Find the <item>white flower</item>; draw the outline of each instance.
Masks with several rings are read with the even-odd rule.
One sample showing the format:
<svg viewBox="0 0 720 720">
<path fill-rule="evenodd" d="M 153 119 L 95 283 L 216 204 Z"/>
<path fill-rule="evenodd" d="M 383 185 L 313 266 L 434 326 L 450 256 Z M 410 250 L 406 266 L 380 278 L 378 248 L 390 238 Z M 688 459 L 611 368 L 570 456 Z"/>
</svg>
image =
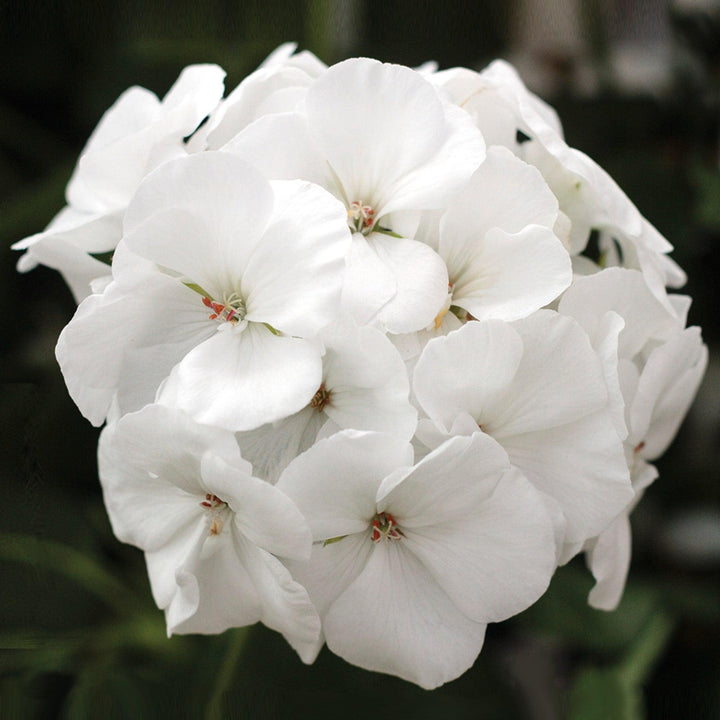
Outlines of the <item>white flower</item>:
<svg viewBox="0 0 720 720">
<path fill-rule="evenodd" d="M 647 488 L 658 475 L 656 468 L 647 462 L 662 455 L 674 437 L 696 393 L 707 364 L 707 349 L 702 343 L 699 328 L 681 329 L 685 318 L 675 295 L 677 310 L 660 301 L 647 285 L 645 276 L 636 270 L 609 268 L 593 275 L 577 279 L 558 304 L 559 311 L 575 318 L 593 339 L 602 336 L 602 323 L 610 315 L 622 320 L 621 330 L 616 339 L 614 353 L 605 353 L 593 342 L 602 359 L 609 389 L 613 387 L 614 407 L 624 412 L 625 448 L 636 498 L 607 529 L 581 547 L 566 548 L 566 558 L 583 548 L 596 583 L 589 596 L 590 605 L 612 611 L 620 601 L 629 567 L 631 536 L 629 516 Z"/>
<path fill-rule="evenodd" d="M 59 338 L 57 355 L 71 395 L 85 416 L 95 424 L 101 424 L 116 394 L 122 412 L 134 411 L 152 400 L 165 379 L 163 403 L 176 405 L 200 421 L 234 430 L 248 430 L 297 412 L 309 402 L 321 383 L 321 347 L 314 337 L 337 313 L 348 241 L 343 207 L 321 188 L 300 181 L 268 183 L 258 172 L 234 156 L 218 152 L 198 154 L 165 164 L 145 180 L 127 211 L 124 236 L 113 267 L 114 280 L 101 294 L 87 297 Z"/>
<path fill-rule="evenodd" d="M 329 68 L 307 91 L 304 112 L 274 114 L 258 119 L 225 147 L 249 160 L 272 178 L 303 178 L 322 185 L 344 202 L 353 238 L 343 303 L 362 325 L 376 317 L 391 332 L 414 332 L 431 322 L 447 291 L 447 275 L 441 259 L 427 246 L 409 239 L 418 221 L 407 213 L 444 207 L 455 192 L 464 184 L 484 157 L 484 140 L 467 116 L 452 106 L 444 106 L 428 82 L 411 69 L 367 59 L 351 59 Z"/>
<path fill-rule="evenodd" d="M 319 619 L 304 589 L 290 575 L 275 555 L 299 560 L 310 555 L 311 535 L 305 520 L 289 498 L 273 486 L 252 476 L 252 466 L 242 459 L 231 432 L 200 426 L 182 413 L 153 404 L 134 414 L 127 415 L 103 431 L 99 446 L 99 472 L 108 513 L 117 538 L 144 549 L 154 598 L 166 614 L 168 633 L 215 633 L 260 621 L 282 633 L 305 661 L 311 661 L 320 631 Z"/>
<path fill-rule="evenodd" d="M 254 120 L 269 114 L 294 111 L 303 101 L 307 90 L 314 80 L 326 70 L 327 66 L 308 51 L 292 54 L 296 46 L 292 43 L 286 43 L 275 50 L 256 71 L 247 76 L 220 104 L 197 134 L 204 142 L 207 149 L 219 149 Z"/>
<path fill-rule="evenodd" d="M 479 428 L 499 442 L 507 452 L 511 461 L 535 486 L 559 504 L 565 523 L 565 540 L 573 543 L 599 534 L 633 498 L 622 445 L 612 421 L 602 366 L 583 330 L 575 322 L 552 311 L 543 310 L 511 324 L 498 321 L 472 321 L 446 336 L 429 341 L 415 368 L 413 386 L 418 401 L 433 422 L 420 420 L 417 436 L 431 448 L 449 433 L 471 433 Z"/>
<path fill-rule="evenodd" d="M 403 362 L 388 338 L 376 329 L 368 326 L 359 328 L 346 320 L 341 323 L 334 323 L 320 334 L 324 347 L 322 381 L 316 393 L 306 407 L 289 417 L 247 432 L 236 434 L 244 457 L 252 462 L 256 473 L 274 483 L 288 463 L 311 446 L 318 438 L 328 436 L 341 429 L 366 430 L 396 434 L 403 441 L 410 441 L 416 427 L 418 415 L 408 400 L 409 383 Z"/>
<path fill-rule="evenodd" d="M 507 147 L 519 157 L 538 168 L 558 199 L 562 213 L 568 220 L 568 245 L 572 255 L 576 255 L 585 249 L 591 229 L 602 230 L 600 244 L 606 255 L 606 262 L 641 270 L 653 292 L 661 302 L 666 302 L 664 286 L 681 287 L 685 281 L 685 273 L 667 255 L 673 248 L 641 214 L 615 182 L 596 162 L 580 151 L 567 145 L 557 116 L 553 110 L 525 87 L 514 68 L 506 62 L 497 60 L 480 73 L 459 68 L 428 76 L 431 81 L 446 92 L 455 103 L 469 113 L 483 133 L 489 146 L 497 144 Z M 622 255 L 618 254 L 614 241 L 622 247 Z"/>
<path fill-rule="evenodd" d="M 448 267 L 450 303 L 478 319 L 515 320 L 528 315 L 550 302 L 571 284 L 572 274 L 569 255 L 552 230 L 558 215 L 557 201 L 537 170 L 515 158 L 509 151 L 498 147 L 489 150 L 485 160 L 466 186 L 450 203 L 440 222 L 438 251 Z"/>
<path fill-rule="evenodd" d="M 486 623 L 502 620 L 526 608 L 544 592 L 554 569 L 555 550 L 551 522 L 536 491 L 519 473 L 510 470 L 507 456 L 494 441 L 481 433 L 452 439 L 412 467 L 412 447 L 390 436 L 344 431 L 322 441 L 294 461 L 282 475 L 277 486 L 293 498 L 309 522 L 315 543 L 309 564 L 293 563 L 292 567 L 307 588 L 321 616 L 327 647 L 347 660 L 368 669 L 395 674 L 430 689 L 457 677 L 471 665 L 482 647 Z"/>
<path fill-rule="evenodd" d="M 14 249 L 27 251 L 18 261 L 18 270 L 27 271 L 40 263 L 61 271 L 78 303 L 90 293 L 90 281 L 110 273 L 107 264 L 96 259 L 92 255 L 112 253 L 120 239 L 124 212 L 133 194 L 144 177 L 166 160 L 186 154 L 183 141 L 214 108 L 222 97 L 225 72 L 216 65 L 196 65 L 185 68 L 161 102 L 152 92 L 140 87 L 133 87 L 124 92 L 105 113 L 86 144 L 66 189 L 67 205 L 53 220 L 44 232 L 29 237 L 15 244 Z"/>
</svg>

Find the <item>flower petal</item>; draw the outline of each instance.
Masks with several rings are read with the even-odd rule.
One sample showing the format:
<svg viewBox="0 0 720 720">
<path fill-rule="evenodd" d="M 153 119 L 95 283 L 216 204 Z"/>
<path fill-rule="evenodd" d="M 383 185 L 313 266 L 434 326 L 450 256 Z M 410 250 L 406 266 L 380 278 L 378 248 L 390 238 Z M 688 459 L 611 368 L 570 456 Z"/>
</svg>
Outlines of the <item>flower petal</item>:
<svg viewBox="0 0 720 720">
<path fill-rule="evenodd" d="M 190 351 L 173 370 L 157 401 L 176 405 L 190 414 L 199 422 L 216 425 L 233 431 L 254 429 L 265 423 L 274 421 L 298 411 L 308 403 L 321 383 L 322 371 L 320 352 L 314 343 L 302 339 L 276 336 L 268 329 L 256 323 L 250 323 L 240 333 L 227 322 L 213 336 Z"/>
<path fill-rule="evenodd" d="M 242 280 L 242 288 L 247 307 L 247 319 L 252 322 L 266 322 L 282 332 L 298 337 L 307 337 L 315 334 L 332 319 L 337 312 L 345 267 L 345 257 L 351 242 L 345 209 L 335 198 L 318 186 L 299 181 L 276 181 L 272 186 L 275 196 L 275 211 L 260 243 L 249 258 Z"/>
<path fill-rule="evenodd" d="M 288 495 L 296 504 L 309 523 L 314 541 L 330 539 L 367 530 L 375 513 L 375 497 L 383 478 L 399 468 L 412 465 L 412 446 L 391 435 L 345 430 L 319 442 L 309 450 L 301 455 L 288 466 L 278 481 L 277 487 Z"/>
<path fill-rule="evenodd" d="M 267 626 L 281 633 L 305 663 L 312 663 L 317 655 L 321 646 L 321 626 L 318 614 L 311 601 L 305 588 L 293 579 L 282 563 L 270 554 L 243 539 L 238 544 L 238 553 L 254 584 L 261 606 L 261 621 Z"/>
<path fill-rule="evenodd" d="M 485 625 L 471 621 L 460 612 L 414 555 L 392 543 L 381 543 L 375 546 L 364 569 L 357 578 L 330 607 L 323 621 L 328 648 L 348 661 L 366 669 L 393 674 L 430 690 L 457 677 L 471 666 L 479 653 L 484 639 Z"/>
<path fill-rule="evenodd" d="M 448 285 L 447 271 L 444 262 L 432 249 L 421 243 L 403 238 L 395 238 L 375 232 L 367 237 L 369 244 L 375 251 L 382 262 L 391 270 L 396 282 L 396 292 L 393 298 L 381 308 L 378 314 L 378 320 L 392 333 L 414 332 L 431 324 L 446 298 Z"/>
<path fill-rule="evenodd" d="M 516 469 L 505 473 L 489 494 L 476 492 L 476 498 L 467 504 L 464 516 L 446 517 L 440 508 L 435 523 L 406 529 L 399 512 L 395 513 L 395 504 L 392 494 L 387 500 L 387 506 L 402 526 L 405 537 L 402 541 L 409 551 L 415 554 L 461 611 L 476 622 L 495 622 L 503 620 L 527 608 L 545 592 L 555 568 L 556 553 L 552 521 L 546 511 L 541 496 Z M 479 485 L 489 477 L 457 469 L 453 479 L 455 487 L 462 493 L 461 479 L 467 485 Z"/>
<path fill-rule="evenodd" d="M 98 452 L 99 473 L 106 505 L 117 538 L 148 551 L 159 549 L 178 531 L 203 514 L 200 503 L 205 493 L 200 481 L 200 457 L 208 451 L 238 466 L 243 462 L 233 435 L 219 429 L 199 426 L 183 413 L 156 405 L 149 405 L 139 412 L 124 416 L 115 424 L 106 428 L 101 435 Z"/>
<path fill-rule="evenodd" d="M 226 502 L 234 513 L 234 522 L 238 529 L 251 543 L 273 554 L 290 558 L 309 559 L 312 542 L 312 536 L 305 520 L 295 504 L 279 489 L 267 482 L 251 476 L 246 468 L 241 469 L 234 467 L 215 455 L 205 454 L 201 462 L 201 471 L 203 483 L 209 492 Z"/>
<path fill-rule="evenodd" d="M 134 252 L 201 284 L 209 277 L 225 277 L 235 280 L 241 277 L 250 255 L 263 234 L 273 207 L 273 194 L 268 182 L 257 170 L 238 158 L 222 151 L 196 154 L 166 163 L 148 176 L 138 189 L 128 207 L 124 222 L 125 241 Z M 220 287 L 227 286 L 227 282 L 219 281 Z"/>
<path fill-rule="evenodd" d="M 500 445 L 484 433 L 476 432 L 471 436 L 459 436 L 451 438 L 402 475 L 397 474 L 387 478 L 379 488 L 377 502 L 379 511 L 389 510 L 404 528 L 419 529 L 439 523 L 450 522 L 465 516 L 492 494 L 498 481 L 510 468 L 509 458 Z"/>
<path fill-rule="evenodd" d="M 485 415 L 484 411 L 496 396 L 504 395 L 513 379 L 523 355 L 523 344 L 516 330 L 508 324 L 498 321 L 470 322 L 446 336 L 429 341 L 416 365 L 413 382 L 414 391 L 421 405 L 431 418 L 449 430 L 458 414 L 468 413 L 476 419 Z"/>
</svg>

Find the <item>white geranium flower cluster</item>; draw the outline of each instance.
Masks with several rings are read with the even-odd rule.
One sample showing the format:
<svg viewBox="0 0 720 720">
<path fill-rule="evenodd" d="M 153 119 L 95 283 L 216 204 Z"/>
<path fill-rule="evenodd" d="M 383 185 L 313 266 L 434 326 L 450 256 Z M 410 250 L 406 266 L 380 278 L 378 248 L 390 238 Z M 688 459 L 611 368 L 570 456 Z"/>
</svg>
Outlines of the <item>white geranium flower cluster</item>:
<svg viewBox="0 0 720 720">
<path fill-rule="evenodd" d="M 212 633 L 260 621 L 282 633 L 305 662 L 312 662 L 324 644 L 351 663 L 433 688 L 471 667 L 482 646 L 486 625 L 519 613 L 543 595 L 557 566 L 583 551 L 596 581 L 589 603 L 610 610 L 621 596 L 630 558 L 629 513 L 657 474 L 652 463 L 669 445 L 696 392 L 708 358 L 698 327 L 685 328 L 690 298 L 665 292 L 685 278 L 667 254 L 671 248 L 599 166 L 565 143 L 555 112 L 527 90 L 509 65 L 499 60 L 480 73 L 465 69 L 430 72 L 358 58 L 327 67 L 310 54 L 284 45 L 223 100 L 222 70 L 203 65 L 186 68 L 163 101 L 139 87 L 130 89 L 106 112 L 83 153 L 67 190 L 68 205 L 43 232 L 19 243 L 22 270 L 40 262 L 62 271 L 80 305 L 60 337 L 56 353 L 71 396 L 93 425 L 107 423 L 99 442 L 99 475 L 114 533 L 145 551 L 154 598 L 166 614 L 168 633 Z M 583 255 L 592 231 L 600 237 L 600 264 Z M 97 258 L 113 252 L 111 267 Z"/>
</svg>

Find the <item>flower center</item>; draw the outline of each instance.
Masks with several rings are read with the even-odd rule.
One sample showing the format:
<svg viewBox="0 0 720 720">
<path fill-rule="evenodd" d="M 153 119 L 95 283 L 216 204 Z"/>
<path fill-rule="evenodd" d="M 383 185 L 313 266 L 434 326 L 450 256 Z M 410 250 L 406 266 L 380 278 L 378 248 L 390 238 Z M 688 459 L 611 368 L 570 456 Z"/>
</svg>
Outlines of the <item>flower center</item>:
<svg viewBox="0 0 720 720">
<path fill-rule="evenodd" d="M 402 532 L 398 527 L 396 521 L 392 515 L 385 512 L 381 512 L 375 516 L 371 523 L 372 529 L 372 536 L 371 538 L 374 543 L 378 543 L 381 539 L 390 540 L 399 540 L 404 536 Z"/>
<path fill-rule="evenodd" d="M 236 324 L 245 318 L 246 308 L 244 300 L 236 291 L 232 293 L 224 295 L 223 302 L 216 301 L 206 296 L 202 296 L 202 301 L 205 306 L 212 310 L 209 319 Z"/>
<path fill-rule="evenodd" d="M 317 410 L 318 412 L 322 412 L 325 406 L 329 403 L 331 396 L 330 391 L 326 390 L 323 383 L 317 391 L 310 402 L 310 406 Z"/>
<path fill-rule="evenodd" d="M 375 212 L 373 208 L 362 203 L 362 201 L 352 201 L 347 211 L 348 219 L 348 224 L 352 230 L 366 234 L 371 231 L 375 223 Z"/>
<path fill-rule="evenodd" d="M 228 508 L 227 503 L 213 494 L 209 493 L 205 495 L 205 500 L 199 504 L 209 512 L 209 535 L 214 536 L 219 535 L 222 531 L 224 525 L 226 512 Z"/>
</svg>

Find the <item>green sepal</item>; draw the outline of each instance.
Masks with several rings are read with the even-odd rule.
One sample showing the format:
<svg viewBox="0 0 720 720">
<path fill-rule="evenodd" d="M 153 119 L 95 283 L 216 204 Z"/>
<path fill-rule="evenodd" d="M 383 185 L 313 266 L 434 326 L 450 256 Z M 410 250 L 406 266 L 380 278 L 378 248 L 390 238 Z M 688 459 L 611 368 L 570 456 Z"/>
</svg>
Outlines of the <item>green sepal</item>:
<svg viewBox="0 0 720 720">
<path fill-rule="evenodd" d="M 183 285 L 187 287 L 197 293 L 203 297 L 206 297 L 211 300 L 214 300 L 210 293 L 209 293 L 196 283 L 188 281 L 183 281 Z"/>
<path fill-rule="evenodd" d="M 340 541 L 346 537 L 348 536 L 346 535 L 342 535 L 344 536 L 340 536 L 332 538 L 326 539 L 323 543 L 323 547 Z"/>
</svg>

